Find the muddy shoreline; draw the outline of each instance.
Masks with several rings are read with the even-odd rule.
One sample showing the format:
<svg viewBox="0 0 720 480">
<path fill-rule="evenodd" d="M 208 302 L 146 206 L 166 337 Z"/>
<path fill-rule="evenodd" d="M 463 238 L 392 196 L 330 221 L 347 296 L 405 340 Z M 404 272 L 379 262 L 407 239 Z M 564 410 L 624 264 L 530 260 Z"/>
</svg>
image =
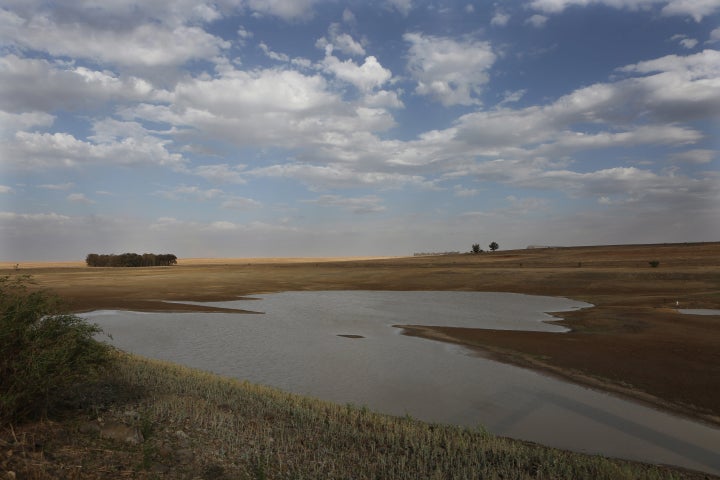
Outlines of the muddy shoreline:
<svg viewBox="0 0 720 480">
<path fill-rule="evenodd" d="M 498 347 L 489 343 L 480 344 L 472 339 L 472 335 L 464 335 L 459 332 L 448 332 L 445 327 L 441 327 L 410 325 L 393 325 L 402 330 L 403 335 L 412 336 L 464 346 L 474 351 L 478 356 L 532 370 L 555 377 L 596 390 L 603 391 L 655 408 L 671 412 L 678 415 L 714 426 L 720 426 L 720 416 L 706 411 L 700 411 L 692 406 L 684 406 L 647 393 L 624 383 L 612 382 L 604 378 L 590 375 L 582 371 L 551 364 L 536 356 L 519 351 Z"/>
</svg>

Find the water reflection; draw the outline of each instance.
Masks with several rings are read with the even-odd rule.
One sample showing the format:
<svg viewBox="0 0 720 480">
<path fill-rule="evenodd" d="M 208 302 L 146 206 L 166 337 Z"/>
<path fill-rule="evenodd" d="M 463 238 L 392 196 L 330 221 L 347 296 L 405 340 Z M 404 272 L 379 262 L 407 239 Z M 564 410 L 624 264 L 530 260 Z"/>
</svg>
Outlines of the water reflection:
<svg viewBox="0 0 720 480">
<path fill-rule="evenodd" d="M 720 316 L 720 310 L 716 309 L 678 309 L 677 311 L 682 314 L 701 315 L 716 315 Z"/>
<path fill-rule="evenodd" d="M 290 292 L 261 296 L 259 301 L 220 302 L 215 305 L 262 311 L 265 315 L 201 314 L 138 314 L 90 315 L 112 335 L 117 346 L 133 352 L 340 403 L 352 403 L 395 415 L 408 414 L 427 421 L 486 427 L 490 432 L 564 448 L 656 463 L 668 463 L 720 474 L 720 430 L 667 414 L 599 392 L 525 370 L 476 357 L 461 347 L 402 335 L 392 324 L 415 324 L 562 331 L 561 327 L 543 322 L 553 319 L 544 312 L 588 307 L 583 303 L 563 299 L 510 294 L 455 292 L 354 292 Z"/>
</svg>

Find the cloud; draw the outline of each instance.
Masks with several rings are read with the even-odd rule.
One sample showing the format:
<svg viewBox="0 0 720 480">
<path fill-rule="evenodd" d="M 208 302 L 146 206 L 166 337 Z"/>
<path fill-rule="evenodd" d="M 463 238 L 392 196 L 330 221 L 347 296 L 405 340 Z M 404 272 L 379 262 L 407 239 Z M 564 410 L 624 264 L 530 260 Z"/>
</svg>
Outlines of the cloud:
<svg viewBox="0 0 720 480">
<path fill-rule="evenodd" d="M 166 148 L 168 141 L 149 135 L 97 142 L 80 140 L 68 133 L 32 133 L 19 131 L 13 139 L 0 145 L 0 157 L 7 166 L 20 170 L 37 170 L 74 167 L 85 165 L 156 165 L 180 168 L 184 165 L 185 161 L 181 155 L 169 152 Z"/>
<path fill-rule="evenodd" d="M 496 56 L 493 52 L 490 43 L 471 39 L 457 40 L 449 38 L 430 36 L 418 33 L 406 33 L 403 37 L 410 45 L 408 53 L 408 69 L 413 79 L 417 82 L 415 93 L 432 97 L 446 106 L 480 104 L 479 96 L 482 92 L 482 88 L 489 80 L 488 72 L 496 60 Z"/>
<path fill-rule="evenodd" d="M 165 190 L 157 192 L 160 195 L 171 200 L 178 200 L 182 198 L 187 197 L 202 201 L 210 200 L 224 195 L 224 191 L 217 189 L 208 189 L 204 190 L 196 186 L 181 185 L 170 190 Z"/>
<path fill-rule="evenodd" d="M 644 103 L 652 110 L 652 114 L 662 118 L 673 118 L 677 120 L 690 120 L 694 118 L 712 116 L 720 109 L 720 51 L 712 50 L 705 50 L 696 54 L 685 56 L 671 55 L 622 67 L 618 71 L 631 73 L 652 74 L 641 78 L 629 80 L 621 84 L 635 89 L 638 98 L 633 99 L 633 104 Z"/>
<path fill-rule="evenodd" d="M 691 144 L 701 140 L 703 136 L 699 131 L 684 127 L 672 125 L 658 125 L 654 126 L 642 126 L 620 132 L 603 132 L 595 134 L 587 134 L 579 132 L 563 132 L 557 135 L 553 143 L 546 146 L 554 154 L 566 153 L 579 150 L 586 151 L 591 149 L 624 147 L 642 145 L 680 145 Z M 539 147 L 534 153 L 546 153 L 546 147 Z"/>
<path fill-rule="evenodd" d="M 276 16 L 289 21 L 306 20 L 313 16 L 314 13 L 313 8 L 315 4 L 319 3 L 319 0 L 248 0 L 247 4 L 249 8 L 258 13 Z"/>
<path fill-rule="evenodd" d="M 199 165 L 190 170 L 190 172 L 214 183 L 226 183 L 243 184 L 247 183 L 243 175 L 244 170 L 246 166 L 242 165 L 231 166 L 227 164 L 216 164 L 212 165 Z"/>
<path fill-rule="evenodd" d="M 6 194 L 13 193 L 14 189 L 10 187 L 5 185 L 0 185 L 0 194 Z"/>
<path fill-rule="evenodd" d="M 672 16 L 689 16 L 699 23 L 705 17 L 712 15 L 717 11 L 720 10 L 720 4 L 714 0 L 671 0 L 666 2 L 662 10 L 662 14 Z"/>
<path fill-rule="evenodd" d="M 490 23 L 494 26 L 504 27 L 508 24 L 511 17 L 509 14 L 500 11 L 496 11 L 493 16 Z"/>
<path fill-rule="evenodd" d="M 280 178 L 293 178 L 309 185 L 313 188 L 323 189 L 330 188 L 354 188 L 362 186 L 373 186 L 379 188 L 397 188 L 407 186 L 413 186 L 423 188 L 434 188 L 434 184 L 421 176 L 390 172 L 368 171 L 358 171 L 347 166 L 334 164 L 328 165 L 317 165 L 292 163 L 290 164 L 281 164 L 253 169 L 248 174 L 259 177 Z"/>
<path fill-rule="evenodd" d="M 16 112 L 41 111 L 51 112 L 60 108 L 75 109 L 100 105 L 109 101 L 130 101 L 149 100 L 154 98 L 155 89 L 149 82 L 133 76 L 119 77 L 109 71 L 98 71 L 66 64 L 52 63 L 46 60 L 21 58 L 12 54 L 0 58 L 0 109 Z"/>
<path fill-rule="evenodd" d="M 713 29 L 710 33 L 708 43 L 711 43 L 720 42 L 720 27 Z"/>
<path fill-rule="evenodd" d="M 158 191 L 156 194 L 170 200 L 176 201 L 188 199 L 203 202 L 214 201 L 218 201 L 220 208 L 235 210 L 249 210 L 261 207 L 261 203 L 253 199 L 230 194 L 216 188 L 204 189 L 197 186 L 180 185 L 171 189 Z"/>
<path fill-rule="evenodd" d="M 241 210 L 249 210 L 257 208 L 261 206 L 261 203 L 253 199 L 248 198 L 244 197 L 234 196 L 227 196 L 225 200 L 221 203 L 221 207 L 226 209 Z"/>
<path fill-rule="evenodd" d="M 96 203 L 92 200 L 86 197 L 86 195 L 82 193 L 71 193 L 73 194 L 69 194 L 66 198 L 69 202 L 78 203 L 89 205 Z"/>
<path fill-rule="evenodd" d="M 245 45 L 246 41 L 254 36 L 254 34 L 242 26 L 238 26 L 237 34 L 239 38 L 239 42 L 241 45 Z"/>
<path fill-rule="evenodd" d="M 453 188 L 453 194 L 457 197 L 472 197 L 478 195 L 481 191 L 478 189 L 474 189 L 466 188 L 461 185 L 455 185 Z"/>
<path fill-rule="evenodd" d="M 674 161 L 692 164 L 704 164 L 711 163 L 718 155 L 718 151 L 707 149 L 692 149 L 682 152 L 674 153 L 669 155 L 669 158 Z"/>
<path fill-rule="evenodd" d="M 259 43 L 259 47 L 264 53 L 270 59 L 282 62 L 288 62 L 290 59 L 288 55 L 272 51 L 264 42 Z"/>
<path fill-rule="evenodd" d="M 404 106 L 403 102 L 399 98 L 397 92 L 384 90 L 382 90 L 375 92 L 366 94 L 363 100 L 363 104 L 368 107 L 379 108 L 383 109 L 386 108 L 403 108 Z"/>
<path fill-rule="evenodd" d="M 479 162 L 467 169 L 466 174 L 474 174 L 478 181 L 499 181 L 518 188 L 531 188 L 541 191 L 563 192 L 571 198 L 595 198 L 602 204 L 625 208 L 632 206 L 635 216 L 641 212 L 668 211 L 667 205 L 674 205 L 672 212 L 692 211 L 705 218 L 713 211 L 714 205 L 720 197 L 720 187 L 716 179 L 708 178 L 700 180 L 672 173 L 661 175 L 648 170 L 631 167 L 615 167 L 582 173 L 561 169 L 543 169 L 518 161 L 507 161 L 503 162 Z M 540 201 L 536 206 L 544 208 L 549 203 Z"/>
<path fill-rule="evenodd" d="M 685 35 L 681 34 L 676 34 L 671 37 L 671 41 L 676 41 L 683 47 L 687 49 L 693 49 L 699 42 L 695 39 L 689 38 Z"/>
<path fill-rule="evenodd" d="M 673 55 L 622 67 L 618 71 L 642 75 L 619 80 L 613 83 L 599 83 L 578 89 L 545 106 L 535 106 L 519 109 L 502 108 L 492 111 L 481 111 L 463 115 L 442 136 L 462 143 L 466 147 L 475 146 L 474 154 L 499 156 L 520 154 L 527 149 L 558 142 L 566 145 L 589 146 L 619 141 L 625 144 L 686 143 L 699 140 L 702 135 L 694 129 L 677 125 L 688 121 L 714 118 L 720 110 L 720 52 L 707 50 L 700 53 L 683 57 Z M 572 130 L 583 124 L 594 125 L 593 129 L 617 130 L 592 134 Z M 628 127 L 634 122 L 644 122 L 643 127 Z"/>
<path fill-rule="evenodd" d="M 45 184 L 37 185 L 37 189 L 38 188 L 49 190 L 68 190 L 74 187 L 76 183 L 70 182 L 66 182 L 68 183 L 58 184 Z"/>
<path fill-rule="evenodd" d="M 35 111 L 19 113 L 12 113 L 0 110 L 0 139 L 5 138 L 12 138 L 17 131 L 29 129 L 33 127 L 49 127 L 55 122 L 55 116 L 42 112 Z M 0 152 L 2 148 L 0 145 Z"/>
<path fill-rule="evenodd" d="M 351 35 L 341 32 L 341 25 L 338 23 L 332 23 L 328 29 L 328 37 L 330 38 L 322 37 L 316 41 L 316 47 L 326 51 L 329 46 L 331 51 L 338 50 L 347 55 L 354 56 L 365 56 L 366 52 L 361 43 L 354 40 Z"/>
<path fill-rule="evenodd" d="M 336 56 L 328 54 L 322 62 L 324 69 L 338 78 L 355 86 L 360 90 L 364 92 L 368 92 L 380 87 L 386 83 L 391 79 L 392 75 L 391 71 L 383 67 L 374 56 L 370 56 L 366 57 L 363 64 L 359 65 L 351 60 L 340 61 Z"/>
<path fill-rule="evenodd" d="M 543 198 L 531 197 L 518 198 L 512 194 L 504 198 L 505 202 L 504 207 L 477 211 L 462 212 L 461 217 L 508 217 L 527 216 L 539 212 L 547 211 L 549 206 L 549 201 Z"/>
<path fill-rule="evenodd" d="M 310 148 L 314 149 L 333 148 L 348 137 L 360 133 L 386 130 L 394 125 L 394 120 L 385 109 L 344 102 L 340 96 L 332 90 L 322 75 L 305 75 L 297 71 L 282 69 L 265 69 L 252 71 L 228 70 L 214 78 L 203 77 L 187 79 L 179 83 L 169 95 L 168 104 L 141 104 L 121 110 L 123 118 L 171 124 L 186 141 L 196 135 L 204 139 L 220 139 L 237 146 L 271 146 L 277 148 Z M 368 60 L 369 70 L 359 70 L 360 75 L 370 72 L 367 78 L 354 78 L 360 85 L 370 88 L 372 84 L 382 82 L 383 73 L 376 79 L 372 60 Z M 359 68 L 355 65 L 349 68 L 354 72 Z"/>
<path fill-rule="evenodd" d="M 655 6 L 662 6 L 661 13 L 668 16 L 691 16 L 696 22 L 700 22 L 704 17 L 709 16 L 720 10 L 720 4 L 714 0 L 533 0 L 530 4 L 531 8 L 550 14 L 557 14 L 572 6 L 582 7 L 592 5 L 603 5 L 608 7 L 632 10 L 644 9 L 648 9 Z"/>
<path fill-rule="evenodd" d="M 515 103 L 521 100 L 523 96 L 527 93 L 527 89 L 520 89 L 522 90 L 510 91 L 506 90 L 503 94 L 503 99 L 497 105 L 500 106 L 510 103 Z"/>
<path fill-rule="evenodd" d="M 382 212 L 387 209 L 381 204 L 382 199 L 374 195 L 370 195 L 361 197 L 342 197 L 338 195 L 324 195 L 313 200 L 307 200 L 304 202 L 325 206 L 342 208 L 356 214 L 365 214 Z"/>
<path fill-rule="evenodd" d="M 372 185 L 384 188 L 402 186 L 435 188 L 435 177 L 449 180 L 468 175 L 507 184 L 518 182 L 529 185 L 545 171 L 561 170 L 573 161 L 572 155 L 603 149 L 665 145 L 677 147 L 696 144 L 705 138 L 704 133 L 684 122 L 715 118 L 718 102 L 715 56 L 701 53 L 685 57 L 662 58 L 623 67 L 619 70 L 630 77 L 611 83 L 599 83 L 575 90 L 547 104 L 512 109 L 509 102 L 492 110 L 474 112 L 461 116 L 449 128 L 424 132 L 412 140 L 383 140 L 367 132 L 320 134 L 317 141 L 294 162 L 247 170 L 245 176 L 292 177 L 317 189 Z"/>
<path fill-rule="evenodd" d="M 354 14 L 350 9 L 346 7 L 343 12 L 342 16 L 343 22 L 350 24 L 353 24 L 357 22 L 356 18 Z"/>
<path fill-rule="evenodd" d="M 548 20 L 548 17 L 543 15 L 535 14 L 534 14 L 525 21 L 526 24 L 529 24 L 536 28 L 540 28 L 544 27 Z"/>
<path fill-rule="evenodd" d="M 4 225 L 6 229 L 11 229 L 10 223 L 3 223 L 6 221 L 8 222 L 12 221 L 20 223 L 24 221 L 35 221 L 39 222 L 48 221 L 56 224 L 70 220 L 71 217 L 55 213 L 24 214 L 12 212 L 0 212 L 0 219 L 4 221 L 4 222 L 0 222 L 0 225 Z"/>
<path fill-rule="evenodd" d="M 23 49 L 30 49 L 61 57 L 66 56 L 93 60 L 121 66 L 137 66 L 152 67 L 181 65 L 193 59 L 213 58 L 229 47 L 230 43 L 212 35 L 197 26 L 145 23 L 137 19 L 118 25 L 99 25 L 75 10 L 72 22 L 63 22 L 62 9 L 39 10 L 32 12 L 25 11 L 24 17 L 7 10 L 0 11 L 0 38 L 11 44 Z"/>
<path fill-rule="evenodd" d="M 396 10 L 403 15 L 407 16 L 413 7 L 413 0 L 386 0 L 387 4 L 392 8 Z"/>
</svg>

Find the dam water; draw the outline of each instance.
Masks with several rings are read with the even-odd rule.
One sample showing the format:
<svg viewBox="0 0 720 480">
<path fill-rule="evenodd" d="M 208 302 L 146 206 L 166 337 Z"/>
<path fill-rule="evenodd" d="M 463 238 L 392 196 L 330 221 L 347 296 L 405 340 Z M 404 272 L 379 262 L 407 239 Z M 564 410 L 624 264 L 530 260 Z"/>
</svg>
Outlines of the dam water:
<svg viewBox="0 0 720 480">
<path fill-rule="evenodd" d="M 328 291 L 324 292 L 288 292 L 256 296 L 252 299 L 213 303 L 209 305 L 251 310 L 263 314 L 201 313 L 154 313 L 99 311 L 83 315 L 113 336 L 111 343 L 127 351 L 334 402 L 350 403 L 393 415 L 408 415 L 426 421 L 484 428 L 493 433 L 565 449 L 660 464 L 676 465 L 720 475 L 720 429 L 522 368 L 491 361 L 463 347 L 404 335 L 394 325 L 428 325 L 563 332 L 564 328 L 545 321 L 554 319 L 544 312 L 562 312 L 591 305 L 566 299 L 502 293 L 444 292 Z"/>
</svg>

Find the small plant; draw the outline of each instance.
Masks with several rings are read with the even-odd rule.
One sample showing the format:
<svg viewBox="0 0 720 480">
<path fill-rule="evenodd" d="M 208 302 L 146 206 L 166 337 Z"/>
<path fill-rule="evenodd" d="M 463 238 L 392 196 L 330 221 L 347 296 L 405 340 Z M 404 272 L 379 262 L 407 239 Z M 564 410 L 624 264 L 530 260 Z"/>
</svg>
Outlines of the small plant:
<svg viewBox="0 0 720 480">
<path fill-rule="evenodd" d="M 660 262 L 657 260 L 653 260 L 648 262 L 651 267 L 653 268 L 657 268 L 659 266 Z"/>
<path fill-rule="evenodd" d="M 480 245 L 478 244 L 473 244 L 472 247 L 472 252 L 473 254 L 477 254 L 481 253 Z"/>
<path fill-rule="evenodd" d="M 110 362 L 112 349 L 109 345 L 96 341 L 93 337 L 102 330 L 79 317 L 60 313 L 60 303 L 58 299 L 42 291 L 30 291 L 27 285 L 31 280 L 29 276 L 0 276 L 0 424 L 17 421 L 46 414 L 48 410 L 58 398 Z"/>
</svg>

